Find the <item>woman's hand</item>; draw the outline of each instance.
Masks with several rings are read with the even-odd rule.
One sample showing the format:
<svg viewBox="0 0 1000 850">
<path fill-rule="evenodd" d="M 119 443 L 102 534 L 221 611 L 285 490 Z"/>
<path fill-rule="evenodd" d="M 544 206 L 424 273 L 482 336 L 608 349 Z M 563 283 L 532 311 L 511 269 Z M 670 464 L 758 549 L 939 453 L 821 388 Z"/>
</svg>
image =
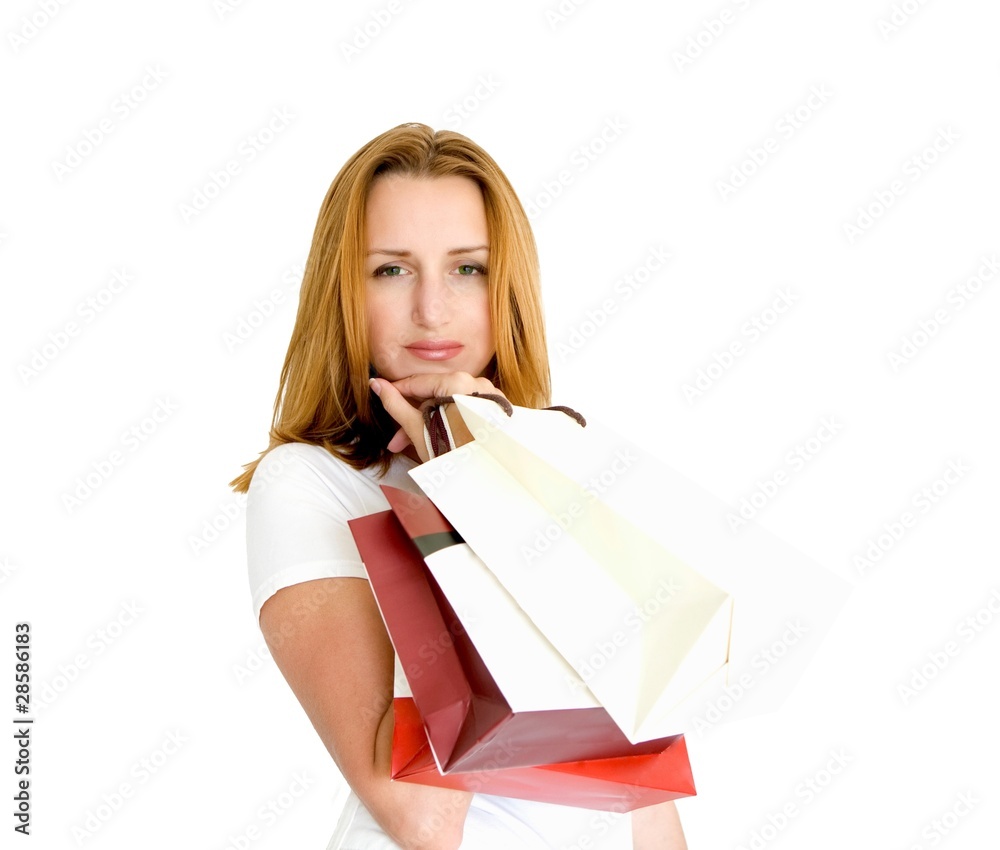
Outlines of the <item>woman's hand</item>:
<svg viewBox="0 0 1000 850">
<path fill-rule="evenodd" d="M 413 446 L 422 463 L 429 459 L 423 436 L 424 430 L 423 409 L 432 399 L 456 395 L 468 395 L 475 392 L 501 394 L 487 378 L 476 377 L 464 372 L 448 373 L 426 373 L 414 375 L 394 382 L 384 378 L 372 378 L 369 385 L 379 398 L 384 408 L 400 426 L 387 447 L 391 452 L 402 452 L 409 444 Z M 471 441 L 472 436 L 458 417 L 448 417 L 457 446 Z"/>
</svg>

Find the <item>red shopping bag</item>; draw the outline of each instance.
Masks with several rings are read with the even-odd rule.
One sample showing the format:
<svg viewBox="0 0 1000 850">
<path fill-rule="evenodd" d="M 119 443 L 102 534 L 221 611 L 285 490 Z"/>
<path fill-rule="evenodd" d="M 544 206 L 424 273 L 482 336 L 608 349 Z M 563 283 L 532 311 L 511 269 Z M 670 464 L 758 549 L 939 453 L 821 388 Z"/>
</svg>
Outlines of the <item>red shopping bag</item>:
<svg viewBox="0 0 1000 850">
<path fill-rule="evenodd" d="M 593 759 L 525 767 L 508 767 L 503 751 L 497 751 L 491 761 L 492 769 L 442 774 L 437 768 L 415 703 L 410 698 L 395 698 L 394 703 L 394 722 L 391 775 L 393 780 L 605 811 L 623 812 L 696 794 L 683 734 L 634 746 L 630 755 L 615 758 Z"/>
<path fill-rule="evenodd" d="M 427 497 L 382 487 L 395 510 L 377 513 L 349 522 L 386 627 L 427 732 L 431 752 L 442 773 L 488 769 L 501 752 L 508 768 L 561 762 L 622 757 L 637 752 L 608 714 L 586 693 L 574 695 L 571 707 L 539 710 L 515 710 L 481 658 L 460 619 L 429 573 L 423 557 L 449 546 L 465 545 Z M 527 669 L 534 661 L 525 657 L 517 662 Z M 651 746 L 666 746 L 668 738 L 653 741 Z M 398 517 L 402 516 L 411 534 L 404 530 Z"/>
</svg>

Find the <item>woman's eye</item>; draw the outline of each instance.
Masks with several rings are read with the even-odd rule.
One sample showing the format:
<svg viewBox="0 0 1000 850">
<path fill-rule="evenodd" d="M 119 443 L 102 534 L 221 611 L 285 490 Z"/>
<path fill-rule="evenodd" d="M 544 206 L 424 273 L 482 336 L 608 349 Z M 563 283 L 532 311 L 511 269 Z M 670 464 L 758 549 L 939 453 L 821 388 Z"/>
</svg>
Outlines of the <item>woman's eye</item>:
<svg viewBox="0 0 1000 850">
<path fill-rule="evenodd" d="M 463 264 L 458 267 L 458 273 L 464 276 L 476 274 L 485 274 L 485 268 L 478 264 Z"/>
<path fill-rule="evenodd" d="M 375 273 L 375 277 L 382 276 L 400 276 L 403 272 L 402 266 L 394 265 L 386 265 L 377 269 Z"/>
</svg>

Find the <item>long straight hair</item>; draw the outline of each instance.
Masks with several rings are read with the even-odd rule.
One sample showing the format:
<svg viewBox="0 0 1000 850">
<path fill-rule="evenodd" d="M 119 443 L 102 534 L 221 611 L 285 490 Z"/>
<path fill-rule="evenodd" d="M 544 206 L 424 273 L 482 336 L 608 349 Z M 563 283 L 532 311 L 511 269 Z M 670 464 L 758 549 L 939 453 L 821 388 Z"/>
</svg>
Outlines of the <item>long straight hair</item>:
<svg viewBox="0 0 1000 850">
<path fill-rule="evenodd" d="M 410 122 L 381 134 L 354 154 L 335 177 L 321 206 L 301 286 L 299 306 L 274 405 L 269 447 L 229 484 L 238 492 L 247 492 L 256 466 L 268 451 L 287 442 L 300 442 L 321 445 L 358 470 L 377 465 L 383 474 L 393 458 L 385 447 L 398 426 L 379 404 L 372 404 L 368 381 L 371 374 L 365 308 L 366 204 L 373 179 L 390 174 L 426 178 L 463 175 L 479 184 L 483 197 L 489 236 L 489 307 L 497 351 L 487 374 L 514 405 L 539 408 L 550 404 L 550 377 L 540 293 L 537 249 L 527 216 L 510 183 L 493 159 L 480 147 L 461 134 Z"/>
</svg>

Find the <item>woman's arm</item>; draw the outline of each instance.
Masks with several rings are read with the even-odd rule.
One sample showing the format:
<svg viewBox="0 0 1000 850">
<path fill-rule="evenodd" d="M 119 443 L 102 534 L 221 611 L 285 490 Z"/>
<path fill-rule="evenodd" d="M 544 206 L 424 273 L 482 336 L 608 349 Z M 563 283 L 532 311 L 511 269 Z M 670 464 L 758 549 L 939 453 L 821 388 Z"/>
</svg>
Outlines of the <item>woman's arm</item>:
<svg viewBox="0 0 1000 850">
<path fill-rule="evenodd" d="M 471 793 L 390 781 L 392 729 L 393 651 L 367 580 L 356 578 L 332 578 L 308 581 L 278 590 L 261 608 L 260 627 L 276 663 L 346 780 L 386 833 L 405 850 L 453 850 L 461 844 L 464 822 L 471 799 Z"/>
</svg>

